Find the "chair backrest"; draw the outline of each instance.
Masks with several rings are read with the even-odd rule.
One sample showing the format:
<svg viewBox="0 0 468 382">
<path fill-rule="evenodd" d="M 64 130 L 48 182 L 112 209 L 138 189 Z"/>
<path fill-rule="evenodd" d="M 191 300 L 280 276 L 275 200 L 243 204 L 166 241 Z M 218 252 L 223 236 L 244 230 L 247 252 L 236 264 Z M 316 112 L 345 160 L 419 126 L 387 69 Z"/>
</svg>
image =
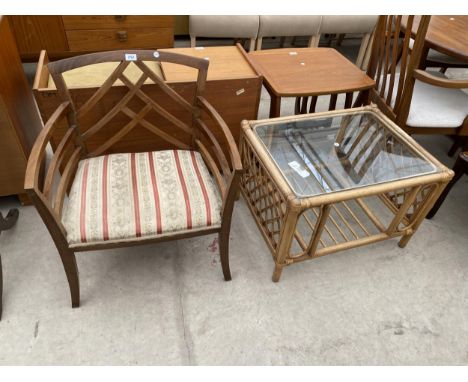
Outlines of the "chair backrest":
<svg viewBox="0 0 468 382">
<path fill-rule="evenodd" d="M 67 116 L 69 124 L 77 127 L 78 139 L 84 153 L 88 156 L 97 156 L 110 151 L 111 147 L 137 126 L 155 134 L 158 138 L 168 142 L 173 148 L 186 149 L 191 148 L 197 135 L 193 122 L 202 113 L 196 101 L 197 97 L 202 95 L 205 85 L 209 61 L 170 52 L 160 52 L 153 50 L 136 50 L 134 51 L 116 51 L 88 54 L 49 63 L 48 68 L 62 101 L 72 103 Z M 90 65 L 113 61 L 117 65 L 100 87 L 87 100 L 81 100 L 80 104 L 73 100 L 62 73 Z M 169 86 L 153 71 L 144 63 L 152 61 L 165 62 L 187 66 L 198 70 L 195 91 L 187 97 L 183 97 Z M 96 147 L 87 147 L 87 141 L 91 138 L 101 143 Z M 130 66 L 134 66 L 130 76 L 125 75 Z M 114 86 L 117 81 L 120 86 Z M 106 97 L 110 92 L 112 96 Z M 100 139 L 96 140 L 97 135 Z"/>
<path fill-rule="evenodd" d="M 376 81 L 376 85 L 370 94 L 370 100 L 378 105 L 383 112 L 400 126 L 404 125 L 408 116 L 415 81 L 414 70 L 418 68 L 424 46 L 424 42 L 430 19 L 430 16 L 421 16 L 416 32 L 413 50 L 409 47 L 413 29 L 415 29 L 414 16 L 391 16 L 380 16 L 375 31 L 370 60 L 367 74 Z"/>
<path fill-rule="evenodd" d="M 350 33 L 363 34 L 370 33 L 374 30 L 379 16 L 373 15 L 323 15 L 320 30 L 320 34 L 335 34 Z"/>
<path fill-rule="evenodd" d="M 358 54 L 355 64 L 365 71 L 369 62 L 370 48 L 372 39 L 371 37 L 376 25 L 378 18 L 376 15 L 323 15 L 320 30 L 320 34 L 358 34 L 362 35 L 361 45 Z"/>
<path fill-rule="evenodd" d="M 309 46 L 318 46 L 318 38 L 322 17 L 323 16 L 311 15 L 291 15 L 287 16 L 281 15 L 260 15 L 260 19 L 257 44 L 257 50 L 261 49 L 262 39 L 265 37 L 282 37 L 305 36 L 310 36 Z"/>
<path fill-rule="evenodd" d="M 255 15 L 190 15 L 189 26 L 191 41 L 191 46 L 195 47 L 197 37 L 228 38 L 241 39 L 250 39 L 251 42 L 249 50 L 253 50 L 255 40 L 257 36 L 259 28 L 259 16 Z"/>
</svg>

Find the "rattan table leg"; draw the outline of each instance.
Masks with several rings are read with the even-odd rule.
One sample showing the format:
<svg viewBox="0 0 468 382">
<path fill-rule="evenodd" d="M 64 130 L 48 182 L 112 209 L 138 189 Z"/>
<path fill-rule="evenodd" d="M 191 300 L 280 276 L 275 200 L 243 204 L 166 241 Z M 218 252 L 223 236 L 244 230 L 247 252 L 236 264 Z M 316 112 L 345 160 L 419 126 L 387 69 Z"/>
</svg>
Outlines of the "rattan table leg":
<svg viewBox="0 0 468 382">
<path fill-rule="evenodd" d="M 296 208 L 293 204 L 295 202 L 291 202 L 287 209 L 284 225 L 282 228 L 279 242 L 275 257 L 275 267 L 272 278 L 273 282 L 278 282 L 281 275 L 282 269 L 287 263 L 289 252 L 294 235 L 301 210 Z"/>
<path fill-rule="evenodd" d="M 424 204 L 419 211 L 417 215 L 414 219 L 412 223 L 410 223 L 411 227 L 408 234 L 405 234 L 400 240 L 398 244 L 399 248 L 404 248 L 407 244 L 422 222 L 427 214 L 441 194 L 446 187 L 447 183 L 439 183 L 436 187 L 432 194 L 433 195 L 428 196 Z"/>
<path fill-rule="evenodd" d="M 272 281 L 274 282 L 278 282 L 281 276 L 282 270 L 283 270 L 283 266 L 278 264 L 275 264 L 275 265 L 272 277 Z"/>
</svg>

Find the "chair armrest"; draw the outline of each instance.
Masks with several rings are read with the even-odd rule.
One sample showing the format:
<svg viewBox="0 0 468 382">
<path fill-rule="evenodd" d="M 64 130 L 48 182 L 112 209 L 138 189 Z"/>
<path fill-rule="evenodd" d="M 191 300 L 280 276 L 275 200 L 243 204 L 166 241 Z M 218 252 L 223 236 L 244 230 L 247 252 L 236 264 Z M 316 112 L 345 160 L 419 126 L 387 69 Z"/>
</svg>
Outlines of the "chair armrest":
<svg viewBox="0 0 468 382">
<path fill-rule="evenodd" d="M 414 72 L 414 77 L 419 80 L 428 84 L 445 88 L 455 88 L 459 89 L 468 88 L 468 79 L 456 80 L 438 77 L 431 74 L 425 71 L 417 68 Z"/>
<path fill-rule="evenodd" d="M 238 193 L 240 178 L 243 170 L 239 152 L 236 143 L 228 126 L 213 106 L 202 96 L 197 96 L 197 105 L 216 123 L 225 139 L 229 153 L 230 161 L 229 165 L 220 145 L 213 133 L 200 118 L 197 118 L 197 122 L 205 135 L 213 145 L 214 154 L 215 153 L 224 175 L 221 174 L 218 167 L 213 159 L 207 149 L 200 140 L 196 139 L 196 143 L 200 150 L 201 154 L 215 178 L 222 195 L 222 215 L 231 216 L 234 203 Z M 230 217 L 222 223 L 230 225 Z"/>
<path fill-rule="evenodd" d="M 31 190 L 38 191 L 39 179 L 39 175 L 41 171 L 42 163 L 45 157 L 45 151 L 46 147 L 49 142 L 55 127 L 56 127 L 58 121 L 62 119 L 65 114 L 68 113 L 71 103 L 68 101 L 60 104 L 58 107 L 46 123 L 37 138 L 34 144 L 29 157 L 26 170 L 24 187 L 26 191 Z"/>
<path fill-rule="evenodd" d="M 202 96 L 197 97 L 198 104 L 210 117 L 214 121 L 215 121 L 220 128 L 228 145 L 229 150 L 229 154 L 233 170 L 242 170 L 242 166 L 239 152 L 236 144 L 231 132 L 229 128 L 225 122 L 213 106 Z"/>
</svg>

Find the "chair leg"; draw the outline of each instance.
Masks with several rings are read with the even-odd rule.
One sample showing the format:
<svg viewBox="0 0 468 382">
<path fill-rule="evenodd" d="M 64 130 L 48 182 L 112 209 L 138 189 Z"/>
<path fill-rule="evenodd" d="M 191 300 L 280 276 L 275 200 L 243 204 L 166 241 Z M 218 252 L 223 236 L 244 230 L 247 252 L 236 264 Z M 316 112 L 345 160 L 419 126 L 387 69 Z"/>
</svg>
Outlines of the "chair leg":
<svg viewBox="0 0 468 382">
<path fill-rule="evenodd" d="M 220 232 L 218 237 L 220 254 L 222 269 L 225 281 L 229 281 L 232 279 L 231 276 L 229 262 L 229 239 L 230 227 L 223 226 Z"/>
<path fill-rule="evenodd" d="M 319 45 L 320 38 L 320 34 L 315 35 L 311 36 L 309 40 L 308 47 L 318 47 Z"/>
<path fill-rule="evenodd" d="M 447 66 L 442 66 L 439 71 L 441 73 L 445 74 L 448 68 Z"/>
<path fill-rule="evenodd" d="M 59 252 L 63 265 L 69 285 L 70 293 L 71 295 L 72 307 L 75 308 L 80 306 L 80 291 L 78 269 L 74 253 L 66 249 L 64 250 L 59 250 Z"/>
<path fill-rule="evenodd" d="M 2 230 L 7 230 L 13 227 L 13 226 L 16 222 L 18 219 L 19 213 L 18 209 L 14 208 L 15 209 L 10 209 L 5 218 L 0 211 L 0 234 Z M 0 321 L 2 317 L 2 306 L 3 286 L 3 274 L 1 256 L 0 254 Z"/>
<path fill-rule="evenodd" d="M 459 143 L 458 137 L 455 137 L 455 141 L 454 142 L 450 148 L 447 154 L 449 157 L 453 157 L 457 151 L 460 146 L 460 141 Z"/>
<path fill-rule="evenodd" d="M 337 46 L 341 46 L 342 43 L 345 37 L 345 35 L 343 32 L 342 34 L 338 34 L 336 44 Z"/>
<path fill-rule="evenodd" d="M 250 41 L 249 48 L 249 52 L 253 52 L 255 50 L 255 46 L 256 40 L 255 38 L 251 38 Z"/>
<path fill-rule="evenodd" d="M 448 152 L 447 155 L 451 157 L 456 154 L 457 150 L 461 147 L 462 151 L 468 151 L 468 137 L 464 136 L 455 136 L 455 140 Z"/>
<path fill-rule="evenodd" d="M 283 48 L 285 47 L 286 37 L 282 36 L 281 38 L 280 36 L 280 47 Z"/>
<path fill-rule="evenodd" d="M 18 219 L 19 213 L 18 209 L 14 208 L 9 210 L 9 211 L 5 217 L 0 213 L 0 232 L 12 228 Z"/>
<path fill-rule="evenodd" d="M 356 99 L 353 104 L 353 107 L 358 107 L 366 105 L 370 104 L 369 103 L 369 91 L 365 91 L 365 90 L 363 91 L 359 91 L 358 95 L 357 95 Z"/>
<path fill-rule="evenodd" d="M 356 66 L 357 66 L 361 69 L 363 69 L 363 65 L 365 53 L 368 47 L 371 35 L 370 33 L 366 33 L 368 34 L 364 34 L 361 44 L 356 62 Z"/>
<path fill-rule="evenodd" d="M 3 275 L 2 266 L 1 253 L 0 256 L 0 321 L 2 317 L 2 305 L 3 287 Z"/>
<path fill-rule="evenodd" d="M 262 43 L 263 39 L 262 37 L 258 37 L 256 41 L 256 50 L 261 50 L 262 48 Z"/>
<path fill-rule="evenodd" d="M 448 194 L 457 181 L 461 178 L 463 174 L 468 173 L 468 157 L 461 153 L 456 162 L 453 168 L 455 174 L 451 181 L 448 184 L 426 217 L 428 219 L 433 218 L 439 209 Z"/>
</svg>

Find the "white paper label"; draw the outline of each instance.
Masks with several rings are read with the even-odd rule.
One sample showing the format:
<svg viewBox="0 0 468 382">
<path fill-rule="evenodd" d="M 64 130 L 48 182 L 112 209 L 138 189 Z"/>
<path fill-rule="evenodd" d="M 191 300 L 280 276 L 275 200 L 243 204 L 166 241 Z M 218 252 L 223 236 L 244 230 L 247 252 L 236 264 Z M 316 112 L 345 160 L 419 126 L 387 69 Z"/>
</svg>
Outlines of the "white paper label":
<svg viewBox="0 0 468 382">
<path fill-rule="evenodd" d="M 305 178 L 309 176 L 310 174 L 307 170 L 303 169 L 300 164 L 296 161 L 293 161 L 288 163 L 288 165 L 302 177 Z"/>
<path fill-rule="evenodd" d="M 193 49 L 198 50 L 202 50 L 205 48 L 203 47 L 196 47 Z"/>
<path fill-rule="evenodd" d="M 289 52 L 289 55 L 297 55 L 297 52 L 295 51 L 291 51 L 293 52 Z"/>
<path fill-rule="evenodd" d="M 137 55 L 135 54 L 125 54 L 125 60 L 128 61 L 137 61 Z"/>
<path fill-rule="evenodd" d="M 244 90 L 246 89 L 242 88 L 236 91 L 236 95 L 238 96 L 244 93 L 246 91 Z"/>
</svg>

